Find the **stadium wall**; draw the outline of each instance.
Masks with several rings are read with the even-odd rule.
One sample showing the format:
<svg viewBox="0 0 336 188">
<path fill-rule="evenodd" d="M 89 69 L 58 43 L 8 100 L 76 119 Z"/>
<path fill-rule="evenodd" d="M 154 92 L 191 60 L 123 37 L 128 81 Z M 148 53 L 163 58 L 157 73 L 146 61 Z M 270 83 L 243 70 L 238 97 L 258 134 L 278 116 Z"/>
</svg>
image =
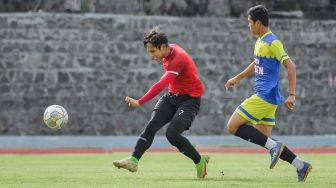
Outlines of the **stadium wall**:
<svg viewBox="0 0 336 188">
<path fill-rule="evenodd" d="M 260 4 L 265 5 L 268 9 L 272 17 L 295 18 L 322 19 L 336 19 L 336 1 L 332 0 L 322 0 L 318 1 L 314 0 L 237 0 L 158 0 L 139 0 L 135 1 L 115 0 L 60 0 L 56 1 L 50 0 L 31 0 L 27 1 L 17 0 L 0 0 L 0 12 L 54 12 L 79 13 L 101 13 L 116 14 L 139 15 L 183 16 L 192 17 L 246 17 L 246 11 L 251 7 Z"/>
<path fill-rule="evenodd" d="M 252 37 L 247 26 L 246 18 L 201 18 L 115 15 L 107 14 L 62 14 L 28 13 L 24 14 L 0 14 L 0 135 L 138 135 L 149 118 L 156 99 L 137 109 L 130 109 L 123 102 L 124 96 L 141 97 L 149 87 L 159 79 L 163 72 L 161 67 L 148 58 L 142 43 L 142 34 L 146 30 L 158 24 L 168 35 L 171 43 L 179 43 L 194 57 L 201 77 L 205 84 L 205 91 L 200 112 L 188 134 L 193 135 L 226 135 L 225 125 L 231 113 L 244 99 L 253 93 L 253 78 L 243 80 L 235 90 L 226 91 L 223 85 L 229 78 L 245 68 L 253 58 L 253 46 L 256 39 Z M 282 40 L 288 53 L 297 65 L 297 99 L 295 112 L 290 112 L 283 106 L 279 107 L 277 118 L 278 125 L 273 132 L 277 135 L 311 135 L 336 134 L 335 122 L 336 118 L 336 20 L 271 19 L 271 28 Z M 45 108 L 52 104 L 58 104 L 67 108 L 70 118 L 70 123 L 64 130 L 52 131 L 43 125 L 42 115 Z M 281 81 L 283 94 L 287 94 L 287 81 L 285 71 L 282 67 Z"/>
</svg>

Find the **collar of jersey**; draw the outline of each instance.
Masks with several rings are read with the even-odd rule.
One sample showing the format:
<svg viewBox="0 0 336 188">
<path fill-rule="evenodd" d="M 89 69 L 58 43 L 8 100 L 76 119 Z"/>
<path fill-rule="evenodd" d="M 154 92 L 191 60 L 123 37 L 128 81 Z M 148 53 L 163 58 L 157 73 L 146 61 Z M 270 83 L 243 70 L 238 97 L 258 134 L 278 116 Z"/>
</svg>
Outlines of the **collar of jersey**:
<svg viewBox="0 0 336 188">
<path fill-rule="evenodd" d="M 267 35 L 272 33 L 271 29 L 270 31 L 267 32 L 261 37 L 260 38 L 261 41 L 266 35 L 267 37 Z"/>
<path fill-rule="evenodd" d="M 174 50 L 176 50 L 171 46 L 173 45 L 169 45 L 171 49 L 171 50 L 168 56 L 164 58 L 167 59 L 171 58 L 174 54 Z"/>
</svg>

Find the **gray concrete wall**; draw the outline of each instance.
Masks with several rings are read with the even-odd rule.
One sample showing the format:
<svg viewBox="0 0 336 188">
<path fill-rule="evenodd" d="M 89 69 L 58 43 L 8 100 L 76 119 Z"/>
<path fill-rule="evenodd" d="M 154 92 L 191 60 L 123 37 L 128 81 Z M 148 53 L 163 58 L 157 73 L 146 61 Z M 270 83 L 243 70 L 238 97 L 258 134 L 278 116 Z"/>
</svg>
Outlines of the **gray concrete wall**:
<svg viewBox="0 0 336 188">
<path fill-rule="evenodd" d="M 245 68 L 253 57 L 253 47 L 255 39 L 250 35 L 245 18 L 234 19 L 230 18 L 199 18 L 153 17 L 95 14 L 74 15 L 66 14 L 0 14 L 0 134 L 6 135 L 132 135 L 140 133 L 151 112 L 157 98 L 137 109 L 130 109 L 122 102 L 126 94 L 135 97 L 141 97 L 152 84 L 159 79 L 163 72 L 162 68 L 149 59 L 142 45 L 142 33 L 157 24 L 170 36 L 170 42 L 180 44 L 194 57 L 201 77 L 205 84 L 205 92 L 200 113 L 196 119 L 189 134 L 226 134 L 225 125 L 230 115 L 239 103 L 252 94 L 253 78 L 242 81 L 238 88 L 232 91 L 225 91 L 223 86 L 227 79 Z M 335 134 L 336 100 L 336 21 L 271 19 L 271 29 L 282 39 L 288 53 L 297 65 L 297 106 L 294 112 L 290 112 L 282 105 L 278 111 L 278 125 L 275 129 L 275 134 Z M 68 111 L 70 118 L 69 126 L 60 131 L 53 131 L 45 127 L 42 122 L 42 115 L 45 108 L 53 103 L 64 106 Z M 283 94 L 287 93 L 287 80 L 283 68 L 282 86 Z"/>
<path fill-rule="evenodd" d="M 168 0 L 138 0 L 134 1 L 116 0 L 60 0 L 56 1 L 52 0 L 31 0 L 27 1 L 17 0 L 0 0 L 0 12 L 41 12 L 55 12 L 80 13 L 78 12 L 95 13 L 126 14 L 131 15 L 152 15 L 175 16 L 200 17 L 246 17 L 246 11 L 251 7 L 260 4 L 265 5 L 269 10 L 272 17 L 290 17 L 316 19 L 336 19 L 336 1 L 332 0 L 271 0 L 273 1 L 265 0 Z"/>
</svg>

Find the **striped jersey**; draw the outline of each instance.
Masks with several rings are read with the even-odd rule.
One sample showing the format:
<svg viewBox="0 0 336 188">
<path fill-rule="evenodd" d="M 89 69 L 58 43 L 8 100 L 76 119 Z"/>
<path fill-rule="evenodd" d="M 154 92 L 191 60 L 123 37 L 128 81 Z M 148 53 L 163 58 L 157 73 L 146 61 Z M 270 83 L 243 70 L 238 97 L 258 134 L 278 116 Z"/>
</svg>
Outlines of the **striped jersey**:
<svg viewBox="0 0 336 188">
<path fill-rule="evenodd" d="M 266 101 L 272 104 L 278 105 L 284 102 L 284 97 L 282 96 L 279 84 L 280 70 L 280 65 L 286 60 L 290 58 L 285 51 L 282 43 L 276 35 L 270 31 L 265 33 L 262 37 L 258 38 L 255 44 L 254 50 L 255 62 L 255 82 L 254 91 L 256 95 L 260 97 Z"/>
</svg>

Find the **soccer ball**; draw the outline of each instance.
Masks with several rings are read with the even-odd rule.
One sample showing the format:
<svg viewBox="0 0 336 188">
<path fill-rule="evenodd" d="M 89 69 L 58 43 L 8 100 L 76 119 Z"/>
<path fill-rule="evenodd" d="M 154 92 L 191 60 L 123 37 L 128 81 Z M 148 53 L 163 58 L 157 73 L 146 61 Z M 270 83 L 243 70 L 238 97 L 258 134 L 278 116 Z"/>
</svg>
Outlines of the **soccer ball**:
<svg viewBox="0 0 336 188">
<path fill-rule="evenodd" d="M 63 107 L 59 105 L 52 105 L 48 107 L 47 107 L 45 111 L 44 112 L 44 117 L 43 115 L 45 125 L 50 128 L 53 129 L 60 129 L 65 127 L 68 122 L 68 116 L 67 112 L 64 107 Z"/>
</svg>

